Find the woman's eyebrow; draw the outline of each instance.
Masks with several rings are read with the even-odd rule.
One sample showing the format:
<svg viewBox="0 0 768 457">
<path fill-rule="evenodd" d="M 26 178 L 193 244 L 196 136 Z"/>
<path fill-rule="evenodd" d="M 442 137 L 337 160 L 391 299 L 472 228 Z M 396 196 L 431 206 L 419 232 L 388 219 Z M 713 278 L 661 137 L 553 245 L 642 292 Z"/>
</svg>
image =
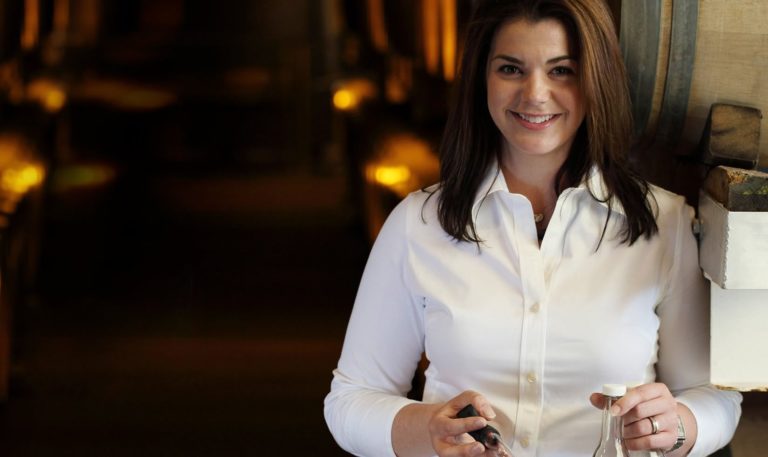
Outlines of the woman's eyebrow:
<svg viewBox="0 0 768 457">
<path fill-rule="evenodd" d="M 519 65 L 524 65 L 523 61 L 517 58 L 508 55 L 501 54 L 494 56 L 491 60 L 491 61 L 499 59 L 502 60 Z"/>
<path fill-rule="evenodd" d="M 577 60 L 576 59 L 568 55 L 562 55 L 564 56 L 559 56 L 548 60 L 546 64 L 551 64 L 560 62 L 564 60 L 571 60 L 575 62 Z"/>
<path fill-rule="evenodd" d="M 502 54 L 500 54 L 493 57 L 491 61 L 498 59 L 504 60 L 514 64 L 523 65 L 524 63 L 523 61 L 515 57 Z M 560 62 L 564 60 L 568 60 L 577 61 L 569 55 L 563 55 L 561 56 L 555 57 L 546 61 L 547 64 L 552 64 Z"/>
</svg>

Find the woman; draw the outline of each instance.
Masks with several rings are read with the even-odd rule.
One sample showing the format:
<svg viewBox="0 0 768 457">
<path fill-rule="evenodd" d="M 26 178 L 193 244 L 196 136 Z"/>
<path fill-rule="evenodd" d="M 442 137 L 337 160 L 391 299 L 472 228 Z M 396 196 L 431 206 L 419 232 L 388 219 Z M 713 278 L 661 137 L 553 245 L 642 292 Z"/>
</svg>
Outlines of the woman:
<svg viewBox="0 0 768 457">
<path fill-rule="evenodd" d="M 629 150 L 630 118 L 625 75 L 609 11 L 601 0 L 480 0 L 469 27 L 454 101 L 441 148 L 441 183 L 431 189 L 411 194 L 391 213 L 372 250 L 355 303 L 339 364 L 325 406 L 326 421 L 338 442 L 351 453 L 369 456 L 494 455 L 466 433 L 490 423 L 499 430 L 515 456 L 561 457 L 590 456 L 600 436 L 599 388 L 605 383 L 642 383 L 618 402 L 614 414 L 623 415 L 629 449 L 659 449 L 671 456 L 707 456 L 730 441 L 740 416 L 740 394 L 717 391 L 708 384 L 708 291 L 698 266 L 696 244 L 690 228 L 692 211 L 681 198 L 645 183 L 631 172 L 624 154 Z M 405 398 L 422 352 L 430 359 L 422 402 Z M 470 403 L 483 417 L 460 419 L 455 415 Z"/>
</svg>

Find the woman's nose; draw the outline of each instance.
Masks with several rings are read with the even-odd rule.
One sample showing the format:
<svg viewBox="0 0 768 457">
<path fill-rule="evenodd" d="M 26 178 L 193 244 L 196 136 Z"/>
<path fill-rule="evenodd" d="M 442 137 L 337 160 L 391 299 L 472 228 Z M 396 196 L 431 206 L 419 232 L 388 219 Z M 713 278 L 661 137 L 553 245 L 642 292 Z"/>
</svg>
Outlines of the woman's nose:
<svg viewBox="0 0 768 457">
<path fill-rule="evenodd" d="M 529 75 L 525 82 L 523 90 L 523 97 L 525 102 L 533 104 L 542 104 L 549 100 L 549 85 L 545 76 L 534 73 Z"/>
</svg>

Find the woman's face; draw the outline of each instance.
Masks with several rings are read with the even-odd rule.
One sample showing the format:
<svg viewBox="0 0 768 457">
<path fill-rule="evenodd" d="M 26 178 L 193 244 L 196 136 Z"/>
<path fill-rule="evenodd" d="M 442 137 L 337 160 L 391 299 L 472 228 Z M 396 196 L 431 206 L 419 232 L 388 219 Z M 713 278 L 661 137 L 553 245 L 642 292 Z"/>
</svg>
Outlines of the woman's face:
<svg viewBox="0 0 768 457">
<path fill-rule="evenodd" d="M 585 116 L 584 100 L 580 90 L 578 63 L 570 52 L 568 36 L 560 22 L 550 19 L 534 22 L 518 19 L 503 24 L 497 31 L 492 43 L 487 65 L 487 102 L 491 117 L 504 138 L 504 154 L 512 154 L 512 160 L 517 155 L 549 156 L 562 162 L 567 156 L 577 131 Z"/>
</svg>

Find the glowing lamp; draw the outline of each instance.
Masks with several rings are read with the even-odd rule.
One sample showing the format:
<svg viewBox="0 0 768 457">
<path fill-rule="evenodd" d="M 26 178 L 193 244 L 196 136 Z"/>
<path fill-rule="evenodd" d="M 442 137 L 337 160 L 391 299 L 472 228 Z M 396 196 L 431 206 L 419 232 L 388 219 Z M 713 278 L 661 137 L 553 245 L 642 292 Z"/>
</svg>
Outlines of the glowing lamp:
<svg viewBox="0 0 768 457">
<path fill-rule="evenodd" d="M 334 107 L 342 111 L 347 111 L 355 109 L 359 103 L 358 98 L 354 92 L 348 89 L 339 89 L 334 93 L 333 98 L 333 103 Z"/>
</svg>

